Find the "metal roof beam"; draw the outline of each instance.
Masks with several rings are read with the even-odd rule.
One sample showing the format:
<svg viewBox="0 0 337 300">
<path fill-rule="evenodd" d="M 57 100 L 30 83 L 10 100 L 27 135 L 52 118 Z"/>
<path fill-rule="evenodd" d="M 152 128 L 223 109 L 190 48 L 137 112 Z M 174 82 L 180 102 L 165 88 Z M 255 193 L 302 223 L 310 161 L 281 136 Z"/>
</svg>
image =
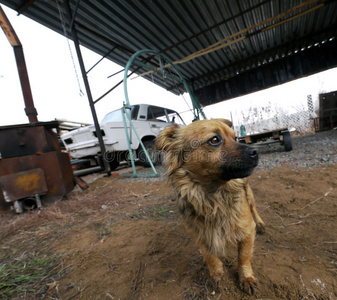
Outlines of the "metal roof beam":
<svg viewBox="0 0 337 300">
<path fill-rule="evenodd" d="M 26 11 L 36 0 L 29 0 L 27 1 L 17 9 L 18 14 L 17 14 L 18 16 Z"/>
</svg>

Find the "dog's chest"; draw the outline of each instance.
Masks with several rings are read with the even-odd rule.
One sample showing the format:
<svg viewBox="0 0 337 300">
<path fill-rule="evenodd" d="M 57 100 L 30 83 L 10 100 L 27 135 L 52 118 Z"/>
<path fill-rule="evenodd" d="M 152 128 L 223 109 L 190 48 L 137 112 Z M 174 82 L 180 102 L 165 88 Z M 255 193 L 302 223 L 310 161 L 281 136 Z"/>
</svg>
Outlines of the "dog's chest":
<svg viewBox="0 0 337 300">
<path fill-rule="evenodd" d="M 218 228 L 216 229 L 229 232 L 234 230 L 240 217 L 241 195 L 240 193 L 231 194 L 221 193 L 222 194 L 201 195 L 188 198 L 187 197 L 179 198 L 178 203 L 180 212 L 185 219 L 192 219 L 196 222 L 201 223 L 206 227 Z"/>
<path fill-rule="evenodd" d="M 193 201 L 193 204 L 185 199 L 178 199 L 179 207 L 182 217 L 183 222 L 190 233 L 196 240 L 204 245 L 211 251 L 223 255 L 225 254 L 228 243 L 235 243 L 242 239 L 242 231 L 239 225 L 240 221 L 240 206 L 239 197 L 236 198 L 234 194 L 233 197 L 222 199 L 222 201 L 216 201 L 213 199 L 206 199 L 201 203 L 198 201 Z M 194 204 L 198 204 L 195 207 Z"/>
</svg>

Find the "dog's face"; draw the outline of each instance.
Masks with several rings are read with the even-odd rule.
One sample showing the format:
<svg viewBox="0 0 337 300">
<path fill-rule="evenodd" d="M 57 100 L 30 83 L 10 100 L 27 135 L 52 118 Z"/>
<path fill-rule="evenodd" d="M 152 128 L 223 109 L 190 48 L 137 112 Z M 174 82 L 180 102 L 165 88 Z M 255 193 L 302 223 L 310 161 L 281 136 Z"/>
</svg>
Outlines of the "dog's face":
<svg viewBox="0 0 337 300">
<path fill-rule="evenodd" d="M 166 129 L 157 137 L 157 145 L 158 149 L 166 152 L 166 163 L 169 173 L 181 167 L 188 172 L 189 175 L 197 180 L 223 180 L 227 181 L 236 178 L 241 178 L 249 176 L 258 163 L 258 150 L 235 141 L 235 132 L 230 127 L 232 122 L 222 119 L 216 119 L 214 120 L 203 120 L 197 121 L 185 127 L 173 126 Z"/>
</svg>

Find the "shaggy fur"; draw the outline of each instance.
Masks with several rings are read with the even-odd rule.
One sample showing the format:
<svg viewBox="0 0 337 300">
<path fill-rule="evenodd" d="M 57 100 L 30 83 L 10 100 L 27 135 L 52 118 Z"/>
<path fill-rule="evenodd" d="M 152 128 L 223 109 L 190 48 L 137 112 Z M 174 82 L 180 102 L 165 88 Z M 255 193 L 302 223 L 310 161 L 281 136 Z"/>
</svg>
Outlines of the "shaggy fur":
<svg viewBox="0 0 337 300">
<path fill-rule="evenodd" d="M 165 164 L 167 168 L 167 173 L 177 193 L 178 205 L 184 224 L 191 238 L 195 240 L 201 250 L 209 269 L 210 275 L 214 285 L 218 290 L 220 280 L 223 274 L 223 267 L 220 257 L 225 255 L 228 243 L 238 244 L 238 257 L 240 285 L 243 290 L 251 294 L 257 286 L 257 280 L 254 275 L 251 266 L 252 255 L 256 226 L 258 231 L 264 232 L 264 223 L 256 211 L 253 193 L 245 177 L 249 176 L 258 162 L 258 154 L 256 149 L 247 146 L 236 142 L 234 132 L 230 127 L 232 123 L 227 120 L 218 119 L 197 121 L 185 127 L 175 125 L 164 130 L 157 138 L 157 148 L 165 153 Z"/>
</svg>

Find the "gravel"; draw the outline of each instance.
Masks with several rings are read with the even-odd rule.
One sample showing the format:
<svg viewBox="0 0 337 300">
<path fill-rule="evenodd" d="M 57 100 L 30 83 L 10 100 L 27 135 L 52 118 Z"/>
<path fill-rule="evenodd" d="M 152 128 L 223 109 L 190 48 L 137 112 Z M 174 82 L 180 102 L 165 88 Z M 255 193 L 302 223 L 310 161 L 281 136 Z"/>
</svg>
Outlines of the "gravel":
<svg viewBox="0 0 337 300">
<path fill-rule="evenodd" d="M 296 136 L 292 137 L 293 150 L 289 152 L 285 151 L 283 146 L 276 144 L 272 147 L 264 146 L 259 148 L 260 158 L 259 164 L 256 170 L 269 170 L 285 165 L 291 169 L 304 168 L 310 168 L 321 165 L 333 165 L 337 164 L 337 130 L 330 130 L 330 131 L 307 134 L 308 135 Z"/>
<path fill-rule="evenodd" d="M 288 152 L 284 151 L 284 147 L 278 144 L 274 144 L 269 147 L 267 146 L 260 146 L 259 151 L 260 157 L 259 164 L 256 170 L 271 170 L 284 165 L 292 169 L 305 168 L 311 168 L 322 165 L 337 165 L 337 130 L 330 130 L 330 131 L 314 133 L 300 136 L 292 136 L 293 150 Z M 126 177 L 123 181 L 142 181 L 149 182 L 160 181 L 166 179 L 165 175 L 165 168 L 161 165 L 155 167 L 159 177 L 146 177 L 130 178 Z M 137 174 L 142 175 L 154 174 L 151 168 L 145 168 L 137 167 Z"/>
</svg>

